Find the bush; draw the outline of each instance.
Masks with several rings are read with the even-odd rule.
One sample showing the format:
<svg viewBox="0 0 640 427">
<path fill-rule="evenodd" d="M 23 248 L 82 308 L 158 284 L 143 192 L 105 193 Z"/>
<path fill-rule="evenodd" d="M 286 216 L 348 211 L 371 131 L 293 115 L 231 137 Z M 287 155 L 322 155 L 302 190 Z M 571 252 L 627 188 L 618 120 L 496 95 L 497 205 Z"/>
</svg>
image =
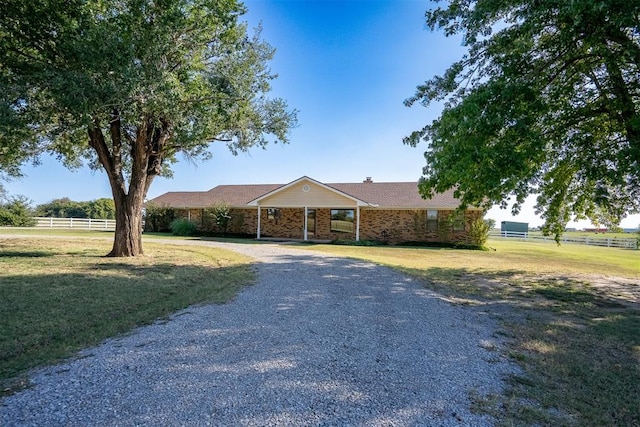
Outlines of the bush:
<svg viewBox="0 0 640 427">
<path fill-rule="evenodd" d="M 479 218 L 472 222 L 469 231 L 469 245 L 478 247 L 479 248 L 484 248 L 488 239 L 490 230 L 491 230 L 496 221 L 490 220 L 486 220 Z"/>
<path fill-rule="evenodd" d="M 0 202 L 0 226 L 30 227 L 35 225 L 35 221 L 32 217 L 32 211 L 29 200 L 22 196 L 18 196 L 10 199 L 5 203 Z"/>
<path fill-rule="evenodd" d="M 176 218 L 176 213 L 174 209 L 170 208 L 156 206 L 150 203 L 148 203 L 145 207 L 144 213 L 145 231 L 150 232 L 165 232 L 172 231 L 171 224 Z"/>
<path fill-rule="evenodd" d="M 226 235 L 230 220 L 231 220 L 230 210 L 230 206 L 224 202 L 220 202 L 213 206 L 213 214 L 216 224 L 221 232 L 223 233 L 223 236 Z"/>
<path fill-rule="evenodd" d="M 194 235 L 196 231 L 196 227 L 194 223 L 186 219 L 182 218 L 183 219 L 177 219 L 171 222 L 170 227 L 172 234 L 178 236 L 190 236 Z"/>
</svg>

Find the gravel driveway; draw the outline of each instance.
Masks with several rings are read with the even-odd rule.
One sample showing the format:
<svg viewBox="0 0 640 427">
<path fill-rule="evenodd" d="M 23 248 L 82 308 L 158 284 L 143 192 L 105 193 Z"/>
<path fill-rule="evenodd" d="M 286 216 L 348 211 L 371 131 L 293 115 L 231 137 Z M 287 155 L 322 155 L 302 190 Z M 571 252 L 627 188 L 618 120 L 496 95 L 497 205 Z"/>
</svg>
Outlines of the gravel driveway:
<svg viewBox="0 0 640 427">
<path fill-rule="evenodd" d="M 165 320 L 83 351 L 78 358 L 67 363 L 33 371 L 33 387 L 0 401 L 1 425 L 74 426 L 175 426 L 179 425 L 254 426 L 279 425 L 438 426 L 492 426 L 491 418 L 470 413 L 470 392 L 485 393 L 500 392 L 504 376 L 516 369 L 495 350 L 494 322 L 478 309 L 450 305 L 415 281 L 389 269 L 364 262 L 333 257 L 276 244 L 229 244 L 205 243 L 230 249 L 255 257 L 259 280 L 228 304 L 191 307 Z"/>
</svg>

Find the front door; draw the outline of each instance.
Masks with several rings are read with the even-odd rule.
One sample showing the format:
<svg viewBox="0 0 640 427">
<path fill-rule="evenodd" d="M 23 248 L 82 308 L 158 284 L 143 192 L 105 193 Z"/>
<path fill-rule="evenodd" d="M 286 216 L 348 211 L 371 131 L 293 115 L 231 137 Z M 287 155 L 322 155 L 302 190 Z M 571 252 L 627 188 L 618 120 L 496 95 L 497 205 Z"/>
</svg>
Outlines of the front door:
<svg viewBox="0 0 640 427">
<path fill-rule="evenodd" d="M 307 209 L 307 239 L 313 239 L 316 231 L 316 213 L 315 209 Z"/>
</svg>

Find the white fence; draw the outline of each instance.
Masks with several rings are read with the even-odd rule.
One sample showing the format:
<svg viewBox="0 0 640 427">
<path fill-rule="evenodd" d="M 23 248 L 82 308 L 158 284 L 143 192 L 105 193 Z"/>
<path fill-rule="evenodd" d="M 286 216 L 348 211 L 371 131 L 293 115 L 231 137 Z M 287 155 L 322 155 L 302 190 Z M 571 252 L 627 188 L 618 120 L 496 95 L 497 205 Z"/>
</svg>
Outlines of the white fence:
<svg viewBox="0 0 640 427">
<path fill-rule="evenodd" d="M 35 217 L 36 223 L 35 227 L 44 228 L 69 229 L 69 228 L 78 229 L 105 230 L 115 230 L 116 221 L 112 219 L 101 219 L 79 218 L 63 218 L 41 217 Z"/>
<path fill-rule="evenodd" d="M 560 241 L 561 244 L 570 243 L 594 246 L 611 247 L 633 249 L 638 249 L 638 240 L 633 237 L 629 238 L 611 237 L 602 237 L 572 236 L 562 235 Z M 544 236 L 537 234 L 514 232 L 509 232 L 493 231 L 489 234 L 491 238 L 508 238 L 531 241 L 536 241 L 555 242 L 554 238 L 550 236 Z"/>
</svg>

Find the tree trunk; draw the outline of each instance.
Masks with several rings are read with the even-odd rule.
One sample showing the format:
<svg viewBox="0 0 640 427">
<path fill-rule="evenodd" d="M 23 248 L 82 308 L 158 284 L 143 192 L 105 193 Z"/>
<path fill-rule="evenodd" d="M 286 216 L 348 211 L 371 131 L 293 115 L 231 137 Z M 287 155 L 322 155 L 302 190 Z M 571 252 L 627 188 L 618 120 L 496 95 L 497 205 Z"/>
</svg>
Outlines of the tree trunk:
<svg viewBox="0 0 640 427">
<path fill-rule="evenodd" d="M 152 118 L 146 117 L 137 129 L 135 138 L 125 135 L 129 143 L 131 164 L 130 169 L 128 186 L 126 185 L 123 173 L 122 146 L 122 139 L 123 135 L 118 112 L 114 110 L 110 123 L 111 149 L 107 145 L 99 123 L 97 119 L 89 130 L 89 145 L 95 149 L 99 160 L 108 175 L 116 209 L 116 228 L 114 238 L 113 248 L 107 256 L 118 257 L 138 256 L 143 254 L 142 243 L 142 209 L 147 192 L 155 176 L 159 174 L 161 170 L 164 143 L 170 138 L 170 125 L 162 120 L 159 127 Z"/>
<path fill-rule="evenodd" d="M 142 241 L 142 207 L 144 199 L 144 195 L 140 194 L 122 194 L 114 195 L 114 200 L 116 208 L 116 226 L 112 251 L 106 256 L 115 257 L 139 256 L 143 254 Z"/>
</svg>

